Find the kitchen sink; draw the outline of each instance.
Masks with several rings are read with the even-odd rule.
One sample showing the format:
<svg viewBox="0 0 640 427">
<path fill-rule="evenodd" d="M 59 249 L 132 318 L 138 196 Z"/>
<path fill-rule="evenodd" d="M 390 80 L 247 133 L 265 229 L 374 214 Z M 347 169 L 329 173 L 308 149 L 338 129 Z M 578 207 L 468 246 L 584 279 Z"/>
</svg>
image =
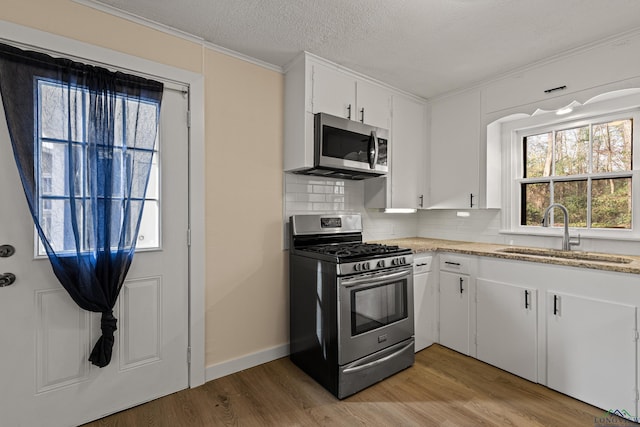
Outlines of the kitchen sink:
<svg viewBox="0 0 640 427">
<path fill-rule="evenodd" d="M 510 247 L 496 250 L 499 252 L 524 255 L 532 256 L 558 258 L 573 260 L 578 260 L 602 262 L 621 264 L 627 264 L 632 262 L 632 259 L 620 256 L 576 251 L 566 251 L 550 249 L 529 248 Z"/>
</svg>

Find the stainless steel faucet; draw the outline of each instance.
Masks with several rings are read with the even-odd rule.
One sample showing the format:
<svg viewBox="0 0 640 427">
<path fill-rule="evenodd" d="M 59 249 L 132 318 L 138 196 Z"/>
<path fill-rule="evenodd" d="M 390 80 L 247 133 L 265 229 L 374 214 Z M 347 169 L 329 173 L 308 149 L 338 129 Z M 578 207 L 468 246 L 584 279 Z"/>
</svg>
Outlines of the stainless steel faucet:
<svg viewBox="0 0 640 427">
<path fill-rule="evenodd" d="M 570 237 L 568 227 L 569 218 L 568 211 L 566 207 L 558 203 L 554 203 L 547 207 L 543 215 L 542 222 L 542 227 L 548 227 L 549 223 L 548 216 L 550 211 L 555 207 L 559 208 L 563 212 L 564 222 L 564 233 L 563 237 L 562 250 L 568 251 L 571 250 L 571 246 L 575 246 L 580 244 L 580 235 L 577 236 L 577 240 L 572 240 L 572 237 Z"/>
</svg>

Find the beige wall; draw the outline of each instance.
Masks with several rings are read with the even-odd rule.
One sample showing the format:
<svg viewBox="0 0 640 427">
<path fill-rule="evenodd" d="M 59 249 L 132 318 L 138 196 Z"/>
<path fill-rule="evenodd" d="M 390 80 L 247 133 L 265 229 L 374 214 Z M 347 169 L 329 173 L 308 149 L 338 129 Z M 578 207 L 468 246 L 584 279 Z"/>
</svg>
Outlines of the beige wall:
<svg viewBox="0 0 640 427">
<path fill-rule="evenodd" d="M 288 341 L 287 310 L 288 299 L 285 276 L 285 257 L 281 248 L 282 222 L 283 75 L 205 48 L 201 44 L 176 37 L 95 10 L 67 0 L 0 0 L 0 19 L 60 35 L 205 75 L 206 192 L 206 241 L 207 259 L 206 282 L 206 364 L 211 365 L 284 344 Z"/>
<path fill-rule="evenodd" d="M 223 361 L 288 342 L 288 296 L 285 280 L 282 247 L 282 201 L 283 79 L 281 75 L 207 49 L 205 53 L 206 87 L 206 128 L 214 133 L 207 146 L 206 237 L 208 265 L 206 310 L 207 316 L 206 342 L 208 364 Z"/>
</svg>

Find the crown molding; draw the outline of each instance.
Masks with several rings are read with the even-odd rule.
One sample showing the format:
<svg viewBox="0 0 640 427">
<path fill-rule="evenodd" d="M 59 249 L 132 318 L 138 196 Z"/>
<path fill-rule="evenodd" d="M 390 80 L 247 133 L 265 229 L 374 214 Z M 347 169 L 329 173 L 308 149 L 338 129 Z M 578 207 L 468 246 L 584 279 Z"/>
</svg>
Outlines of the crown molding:
<svg viewBox="0 0 640 427">
<path fill-rule="evenodd" d="M 188 41 L 198 44 L 204 48 L 215 51 L 258 66 L 273 71 L 283 74 L 283 68 L 277 65 L 272 64 L 227 48 L 217 45 L 202 38 L 189 33 L 149 19 L 99 2 L 95 0 L 72 0 L 73 2 L 108 14 L 164 33 Z"/>
</svg>

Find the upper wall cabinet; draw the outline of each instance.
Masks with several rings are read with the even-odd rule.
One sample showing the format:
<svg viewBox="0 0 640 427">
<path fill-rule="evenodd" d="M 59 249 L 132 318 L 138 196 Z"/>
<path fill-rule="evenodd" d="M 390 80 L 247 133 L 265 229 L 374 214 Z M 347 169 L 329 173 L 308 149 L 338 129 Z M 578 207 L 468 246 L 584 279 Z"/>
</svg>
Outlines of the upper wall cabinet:
<svg viewBox="0 0 640 427">
<path fill-rule="evenodd" d="M 424 199 L 424 183 L 427 178 L 422 175 L 426 144 L 426 103 L 404 96 L 394 94 L 392 103 L 391 148 L 390 158 L 391 166 L 390 177 L 371 179 L 365 181 L 365 208 L 385 208 L 417 209 L 423 207 Z"/>
<path fill-rule="evenodd" d="M 314 159 L 313 128 L 313 114 L 321 112 L 349 119 L 382 128 L 391 129 L 391 102 L 393 91 L 385 86 L 305 52 L 286 68 L 285 83 L 285 139 L 284 170 L 289 171 L 312 167 Z"/>
<path fill-rule="evenodd" d="M 357 110 L 355 120 L 378 127 L 389 129 L 391 126 L 391 101 L 392 97 L 390 92 L 386 89 L 365 81 L 359 80 L 356 83 L 356 100 Z"/>
<path fill-rule="evenodd" d="M 357 78 L 334 67 L 316 62 L 312 62 L 312 96 L 311 101 L 313 114 L 323 112 L 378 127 L 389 129 L 391 114 L 391 92 L 387 89 Z"/>
<path fill-rule="evenodd" d="M 566 106 L 566 95 L 573 94 L 587 89 L 618 82 L 638 76 L 640 68 L 640 56 L 636 54 L 640 49 L 640 37 L 631 35 L 626 39 L 620 39 L 564 56 L 555 58 L 551 61 L 535 66 L 488 84 L 483 90 L 483 110 L 485 114 L 508 110 L 512 108 L 533 104 L 533 108 L 556 109 Z M 587 99 L 575 99 L 583 103 Z M 530 113 L 534 111 L 520 111 Z"/>
<path fill-rule="evenodd" d="M 374 178 L 365 180 L 365 207 L 370 208 L 419 208 L 426 178 L 422 174 L 426 145 L 426 101 L 412 96 L 305 52 L 287 67 L 285 78 L 285 125 L 284 170 L 291 171 L 312 167 L 314 160 L 314 114 L 322 112 L 390 130 L 391 151 L 388 153 L 391 171 L 384 178 Z"/>
<path fill-rule="evenodd" d="M 309 111 L 315 114 L 321 112 L 330 114 L 336 116 L 356 120 L 356 83 L 354 78 L 329 66 L 320 64 L 316 62 L 310 62 L 312 89 L 310 96 L 310 102 L 311 108 Z"/>
<path fill-rule="evenodd" d="M 464 209 L 477 208 L 479 201 L 479 165 L 481 104 L 480 89 L 473 89 L 431 102 L 430 180 L 429 208 L 440 209 Z"/>
</svg>

